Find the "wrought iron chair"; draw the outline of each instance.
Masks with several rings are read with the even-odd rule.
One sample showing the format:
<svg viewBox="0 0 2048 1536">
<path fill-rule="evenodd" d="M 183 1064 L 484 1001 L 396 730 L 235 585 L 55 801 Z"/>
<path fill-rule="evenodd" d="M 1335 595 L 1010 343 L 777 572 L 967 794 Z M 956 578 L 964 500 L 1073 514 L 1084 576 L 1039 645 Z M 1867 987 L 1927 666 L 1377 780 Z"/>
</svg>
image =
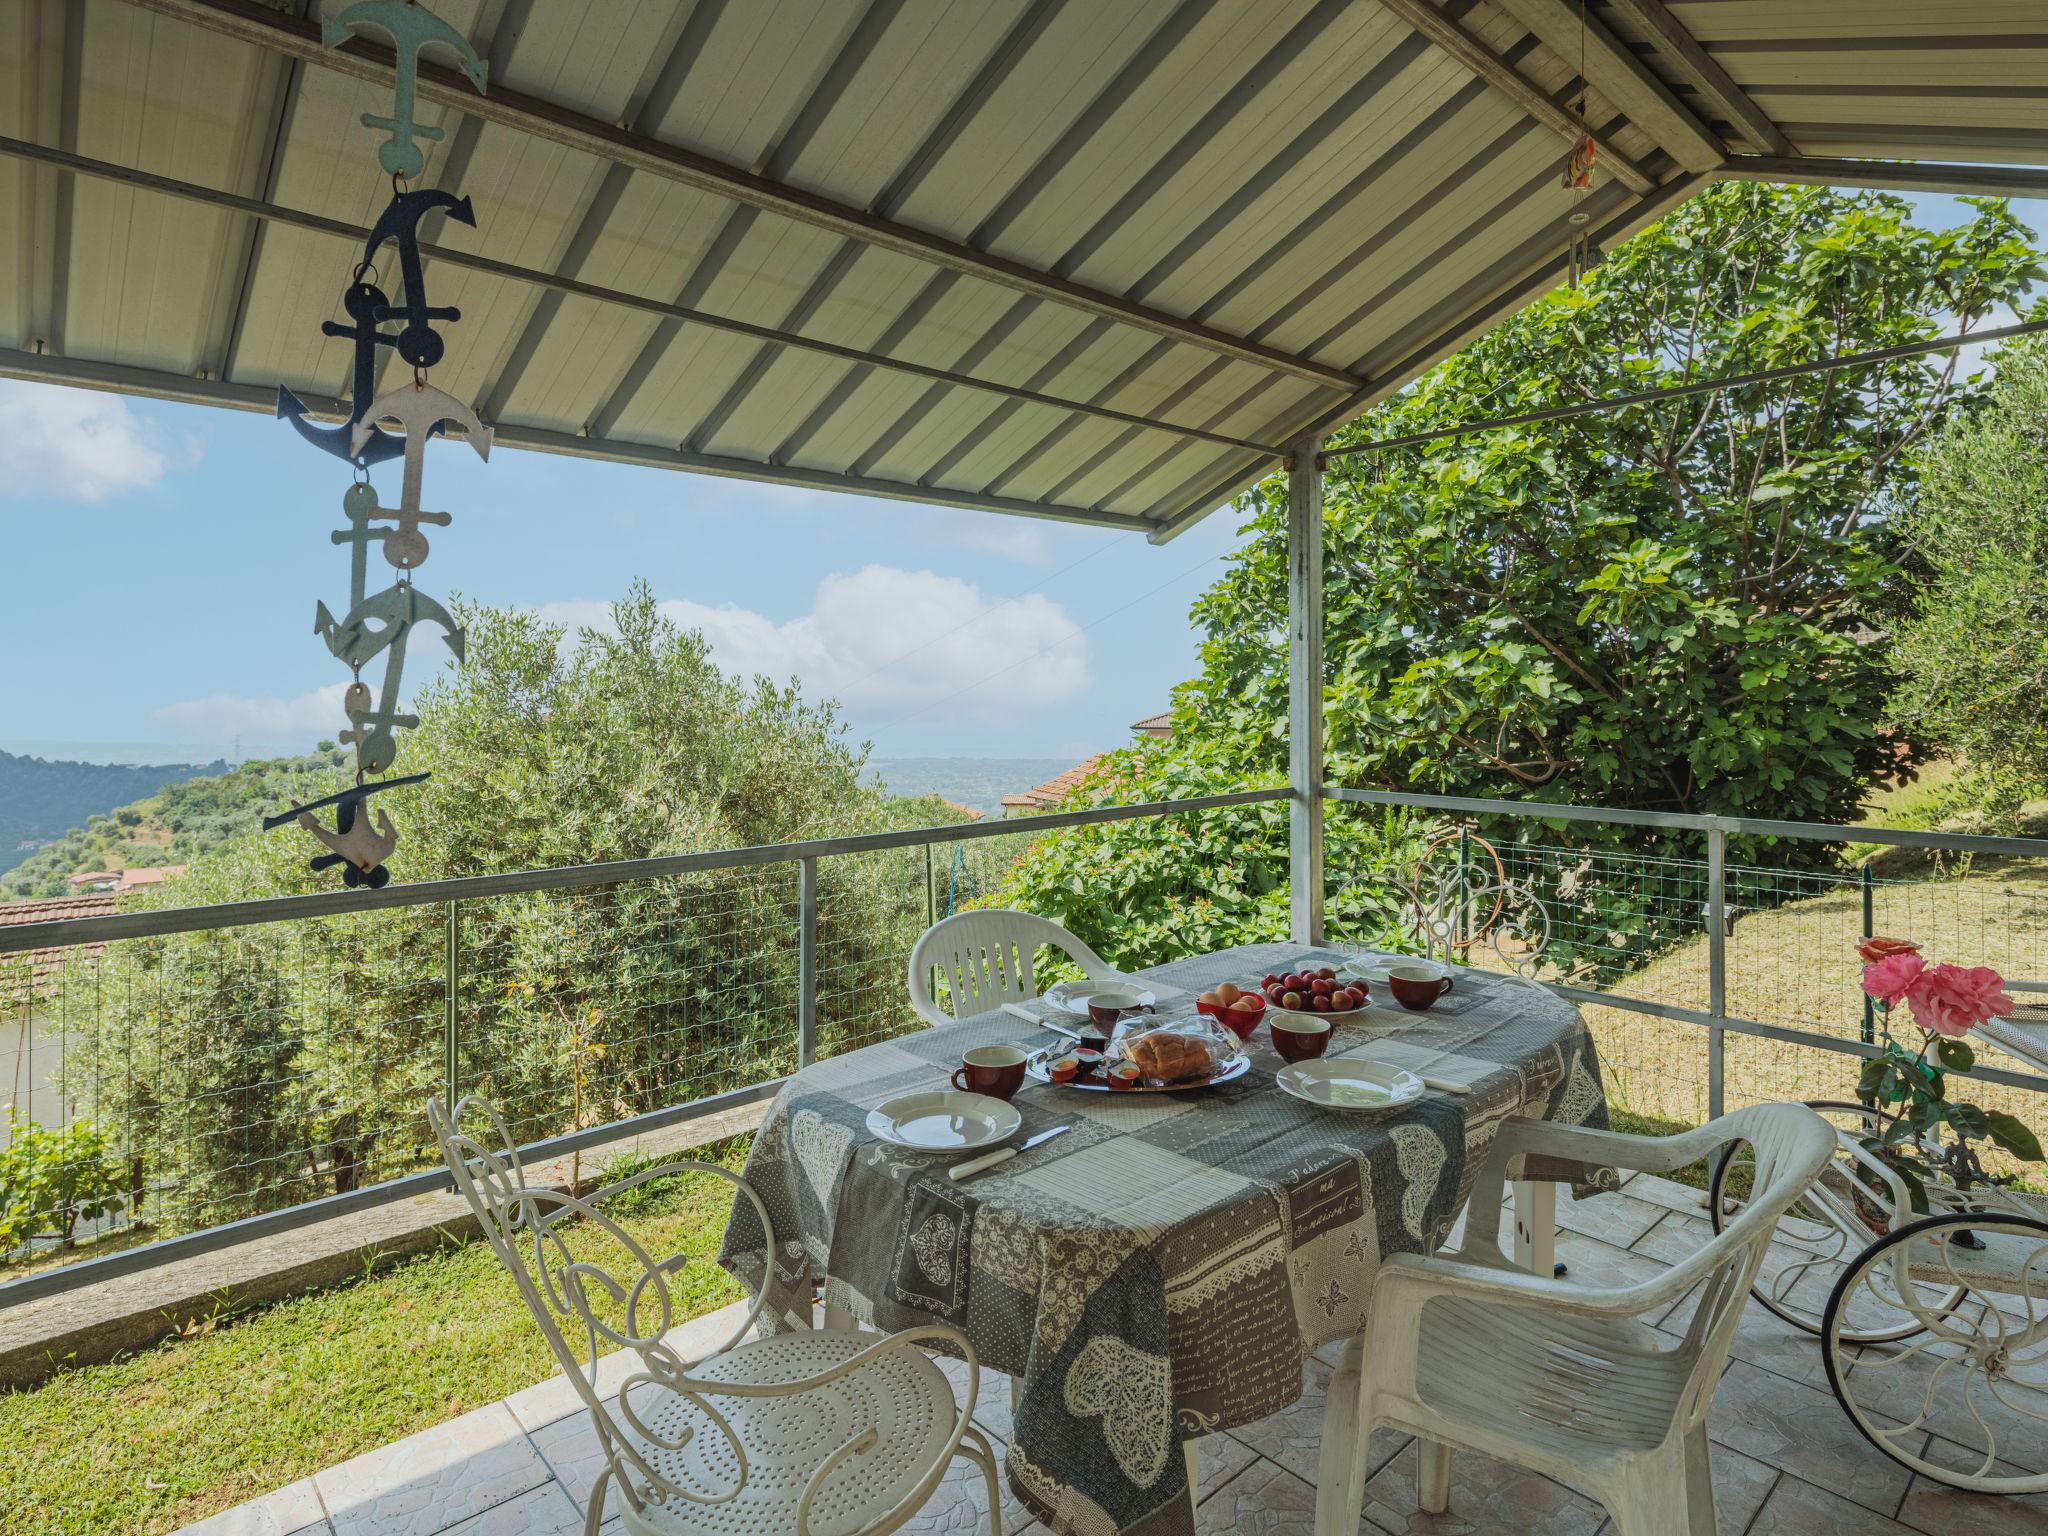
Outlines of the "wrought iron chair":
<svg viewBox="0 0 2048 1536">
<path fill-rule="evenodd" d="M 427 1115 L 454 1178 L 589 1413 L 606 1459 L 586 1511 L 585 1536 L 596 1536 L 611 1486 L 623 1497 L 622 1522 L 633 1536 L 884 1536 L 910 1520 L 928 1501 L 957 1455 L 976 1463 L 986 1479 L 991 1536 L 1000 1536 L 1000 1500 L 993 1449 L 970 1421 L 981 1379 L 975 1353 L 960 1330 L 936 1324 L 885 1336 L 843 1330 L 794 1332 L 741 1343 L 762 1310 L 758 1296 L 743 1322 L 718 1349 L 695 1360 L 682 1359 L 667 1338 L 678 1323 L 669 1283 L 688 1255 L 658 1260 L 601 1209 L 609 1197 L 655 1179 L 689 1171 L 724 1178 L 748 1202 L 775 1252 L 767 1210 L 743 1178 L 716 1164 L 684 1161 L 646 1170 L 585 1196 L 529 1184 L 505 1122 L 489 1102 L 465 1097 L 452 1114 L 430 1099 Z M 623 1278 L 571 1251 L 569 1234 L 604 1233 L 626 1253 L 634 1272 Z M 958 1406 L 949 1379 L 922 1347 L 944 1341 L 969 1367 L 966 1403 Z M 633 1367 L 615 1389 L 599 1387 L 598 1361 L 604 1349 L 630 1350 Z M 473 1136 L 461 1127 L 472 1114 L 489 1120 L 489 1136 Z"/>
<path fill-rule="evenodd" d="M 1061 925 L 1041 917 L 1014 909 L 989 909 L 961 913 L 932 925 L 919 939 L 908 960 L 908 989 L 914 1009 L 931 1025 L 943 1025 L 960 1016 L 989 1010 L 1011 1002 L 1022 1003 L 1041 995 L 1034 976 L 1033 954 L 1041 945 L 1059 949 L 1077 962 L 1090 980 L 1108 984 L 1122 979 L 1111 965 Z M 934 998 L 930 975 L 935 967 L 944 978 L 953 1011 L 950 1017 Z"/>
<path fill-rule="evenodd" d="M 1365 1479 L 1364 1442 L 1375 1427 L 1388 1426 L 1418 1436 L 1420 1504 L 1429 1513 L 1448 1509 L 1451 1448 L 1478 1452 L 1569 1482 L 1604 1503 L 1620 1536 L 1710 1536 L 1716 1530 L 1705 1421 L 1746 1297 L 1780 1215 L 1812 1182 L 1836 1147 L 1833 1128 L 1799 1104 L 1746 1108 L 1676 1137 L 1644 1138 L 1522 1119 L 1508 1120 L 1492 1144 L 1475 1186 L 1474 1209 L 1481 1209 L 1525 1157 L 1668 1173 L 1737 1141 L 1753 1149 L 1757 1182 L 1749 1204 L 1730 1226 L 1662 1275 L 1631 1287 L 1595 1288 L 1521 1271 L 1503 1255 L 1491 1223 L 1469 1222 L 1460 1249 L 1446 1256 L 1391 1256 L 1376 1275 L 1365 1331 L 1348 1341 L 1328 1398 L 1322 1444 L 1316 1536 L 1355 1536 Z M 1704 1282 L 1701 1299 L 1681 1341 L 1666 1341 L 1647 1324 Z"/>
</svg>

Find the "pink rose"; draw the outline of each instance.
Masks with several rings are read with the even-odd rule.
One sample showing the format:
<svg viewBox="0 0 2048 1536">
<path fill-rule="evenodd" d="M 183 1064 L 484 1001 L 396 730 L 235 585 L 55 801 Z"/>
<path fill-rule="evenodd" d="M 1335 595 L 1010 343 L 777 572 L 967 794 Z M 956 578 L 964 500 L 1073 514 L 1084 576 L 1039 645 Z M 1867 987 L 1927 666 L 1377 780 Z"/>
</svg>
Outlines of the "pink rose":
<svg viewBox="0 0 2048 1536">
<path fill-rule="evenodd" d="M 2011 1012 L 2014 1000 L 2003 991 L 2003 979 L 1995 970 L 1982 966 L 1965 968 L 1943 963 L 1921 974 L 1909 986 L 1905 994 L 1916 1023 L 1924 1029 L 1948 1037 L 1961 1037 L 1983 1021 Z"/>
<path fill-rule="evenodd" d="M 1862 987 L 1867 995 L 1889 1006 L 1897 1004 L 1918 981 L 1925 967 L 1925 961 L 1916 951 L 1906 950 L 1887 955 L 1864 968 Z"/>
</svg>

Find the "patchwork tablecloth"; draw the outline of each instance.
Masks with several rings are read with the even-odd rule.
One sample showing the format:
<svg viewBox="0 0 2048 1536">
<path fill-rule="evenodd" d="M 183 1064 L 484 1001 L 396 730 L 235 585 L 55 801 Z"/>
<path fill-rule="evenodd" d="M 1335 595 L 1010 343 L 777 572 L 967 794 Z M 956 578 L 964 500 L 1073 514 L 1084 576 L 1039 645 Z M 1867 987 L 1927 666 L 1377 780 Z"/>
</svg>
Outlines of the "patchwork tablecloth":
<svg viewBox="0 0 2048 1536">
<path fill-rule="evenodd" d="M 1521 1114 L 1604 1128 L 1607 1109 L 1593 1042 L 1573 1005 L 1517 980 L 1460 970 L 1454 990 L 1425 1015 L 1382 1006 L 1336 1032 L 1329 1054 L 1358 1053 L 1472 1085 L 1466 1096 L 1431 1093 L 1398 1111 L 1360 1115 L 1321 1110 L 1280 1092 L 1266 1029 L 1252 1039 L 1253 1070 L 1226 1084 L 1169 1095 L 1095 1094 L 1029 1082 L 1016 1099 L 1025 1135 L 1063 1123 L 1072 1130 L 964 1183 L 950 1182 L 943 1161 L 881 1144 L 865 1128 L 867 1110 L 901 1092 L 939 1088 L 966 1048 L 1000 1042 L 1035 1045 L 1051 1036 L 999 1011 L 866 1048 L 803 1070 L 785 1085 L 756 1137 L 745 1174 L 770 1211 L 777 1249 L 771 1257 L 749 1206 L 737 1205 L 721 1260 L 750 1286 L 771 1289 L 764 1327 L 810 1327 L 812 1279 L 824 1277 L 827 1300 L 881 1331 L 941 1320 L 966 1330 L 985 1365 L 1022 1379 L 1008 1474 L 1020 1499 L 1062 1536 L 1184 1536 L 1193 1529 L 1181 1441 L 1264 1418 L 1299 1398 L 1305 1352 L 1360 1328 L 1370 1280 L 1383 1253 L 1432 1251 L 1456 1219 L 1481 1156 L 1504 1118 Z M 1180 962 L 1142 974 L 1191 994 L 1234 981 L 1344 958 L 1294 945 L 1258 945 Z"/>
</svg>

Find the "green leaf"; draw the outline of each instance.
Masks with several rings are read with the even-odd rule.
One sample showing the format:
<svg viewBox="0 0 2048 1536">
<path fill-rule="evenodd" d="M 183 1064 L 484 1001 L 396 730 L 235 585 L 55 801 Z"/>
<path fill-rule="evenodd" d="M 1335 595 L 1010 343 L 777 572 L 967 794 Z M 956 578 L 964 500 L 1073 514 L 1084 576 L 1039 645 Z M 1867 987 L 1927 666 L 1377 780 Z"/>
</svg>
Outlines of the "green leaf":
<svg viewBox="0 0 2048 1536">
<path fill-rule="evenodd" d="M 1936 1049 L 1941 1065 L 1952 1072 L 1967 1073 L 1974 1067 L 1977 1058 L 1973 1049 L 1964 1039 L 1943 1038 L 1938 1041 Z"/>
<path fill-rule="evenodd" d="M 2016 1117 L 2006 1112 L 1991 1110 L 1983 1112 L 1988 1134 L 1995 1144 L 2008 1153 L 2025 1161 L 2043 1161 L 2044 1153 L 2041 1144 L 2033 1131 Z"/>
</svg>

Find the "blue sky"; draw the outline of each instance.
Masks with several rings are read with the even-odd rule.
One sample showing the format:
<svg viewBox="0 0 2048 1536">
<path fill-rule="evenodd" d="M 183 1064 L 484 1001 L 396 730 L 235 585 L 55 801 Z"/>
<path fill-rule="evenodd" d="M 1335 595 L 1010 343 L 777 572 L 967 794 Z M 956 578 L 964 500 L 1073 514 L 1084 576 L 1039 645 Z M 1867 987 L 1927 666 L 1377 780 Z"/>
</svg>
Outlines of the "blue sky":
<svg viewBox="0 0 2048 1536">
<path fill-rule="evenodd" d="M 428 455 L 426 505 L 455 514 L 418 578 L 425 591 L 585 618 L 642 576 L 681 620 L 703 625 L 729 669 L 801 676 L 811 693 L 839 698 L 854 738 L 872 740 L 878 755 L 1079 757 L 1125 739 L 1129 723 L 1160 708 L 1197 662 L 1187 608 L 1239 541 L 1236 516 L 1223 511 L 1161 549 L 1135 535 L 505 450 L 483 465 L 462 447 L 440 443 Z M 271 417 L 0 382 L 0 419 L 12 460 L 0 494 L 12 558 L 0 623 L 0 747 L 52 755 L 158 757 L 300 750 L 340 728 L 339 669 L 311 630 L 315 602 L 346 603 L 347 558 L 330 544 L 348 475 Z M 1917 199 L 1928 223 L 1954 223 L 1964 211 L 1950 198 Z M 2048 202 L 2016 205 L 2034 229 L 2048 236 Z M 375 472 L 389 499 L 397 465 Z"/>
<path fill-rule="evenodd" d="M 1237 542 L 1235 517 L 1223 512 L 1164 548 L 1127 533 L 504 450 L 485 465 L 460 445 L 434 444 L 427 459 L 425 505 L 454 514 L 418 575 L 423 591 L 543 609 L 568 621 L 596 615 L 641 575 L 682 620 L 704 626 L 729 669 L 801 676 L 812 692 L 841 699 L 854 738 L 874 741 L 877 755 L 1082 756 L 1125 738 L 1130 722 L 1158 710 L 1196 662 L 1187 608 Z M 312 631 L 316 599 L 341 611 L 347 599 L 347 555 L 330 544 L 349 474 L 268 416 L 0 382 L 0 420 L 29 450 L 0 491 L 14 559 L 0 623 L 0 746 L 49 754 L 137 755 L 148 746 L 251 755 L 307 747 L 346 724 L 332 695 L 345 674 Z M 373 472 L 388 501 L 396 496 L 397 464 Z"/>
</svg>

